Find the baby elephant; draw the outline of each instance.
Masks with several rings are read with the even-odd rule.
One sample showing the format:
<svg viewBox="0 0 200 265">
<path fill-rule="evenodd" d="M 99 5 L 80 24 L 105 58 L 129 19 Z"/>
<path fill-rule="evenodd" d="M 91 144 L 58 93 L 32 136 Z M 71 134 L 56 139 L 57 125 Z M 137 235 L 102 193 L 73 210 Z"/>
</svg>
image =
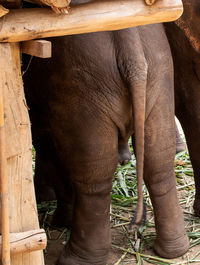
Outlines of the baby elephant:
<svg viewBox="0 0 200 265">
<path fill-rule="evenodd" d="M 162 257 L 173 258 L 184 254 L 188 249 L 188 239 L 185 233 L 183 217 L 178 201 L 173 167 L 175 151 L 175 135 L 173 81 L 173 68 L 169 46 L 162 25 L 151 25 L 112 32 L 103 32 L 52 38 L 53 54 L 51 59 L 43 59 L 33 58 L 32 62 L 28 71 L 24 76 L 25 91 L 30 109 L 31 120 L 36 150 L 41 155 L 40 149 L 41 139 L 36 135 L 48 134 L 49 144 L 49 154 L 59 167 L 54 176 L 58 187 L 56 192 L 59 199 L 64 201 L 65 206 L 70 210 L 63 215 L 72 226 L 71 236 L 58 261 L 58 265 L 105 265 L 110 247 L 110 225 L 109 221 L 110 195 L 112 184 L 112 178 L 118 162 L 118 148 L 120 143 L 126 143 L 131 135 L 135 134 L 140 206 L 142 201 L 141 186 L 143 177 L 150 194 L 154 209 L 156 230 L 157 235 L 154 246 L 155 251 Z M 67 198 L 72 198 L 71 205 Z M 24 65 L 28 58 L 24 58 Z"/>
</svg>

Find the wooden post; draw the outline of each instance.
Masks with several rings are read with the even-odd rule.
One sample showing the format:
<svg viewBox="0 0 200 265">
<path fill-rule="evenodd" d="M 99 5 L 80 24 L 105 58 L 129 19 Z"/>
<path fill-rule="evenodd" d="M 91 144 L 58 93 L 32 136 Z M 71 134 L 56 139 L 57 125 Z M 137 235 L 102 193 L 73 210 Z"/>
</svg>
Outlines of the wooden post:
<svg viewBox="0 0 200 265">
<path fill-rule="evenodd" d="M 19 233 L 37 229 L 39 229 L 36 204 L 34 190 L 32 171 L 32 144 L 29 117 L 24 95 L 21 73 L 20 54 L 20 49 L 19 44 L 15 43 L 10 44 L 6 43 L 1 43 L 0 46 L 0 86 L 3 90 L 4 98 L 4 112 L 6 140 L 6 145 L 7 171 L 9 191 L 8 200 L 9 198 L 9 211 L 10 233 Z M 44 265 L 43 253 L 40 249 L 39 251 L 20 253 L 11 256 L 11 265 Z"/>
<path fill-rule="evenodd" d="M 2 261 L 2 265 L 10 265 L 10 246 L 9 233 L 8 202 L 8 193 L 7 166 L 7 162 L 5 138 L 4 114 L 3 85 L 1 81 L 0 86 L 0 184 L 1 206 L 1 223 L 2 245 L 2 255 L 1 259 Z M 1 73 L 2 68 L 0 68 L 0 76 L 2 76 Z"/>
<path fill-rule="evenodd" d="M 2 18 L 0 18 L 0 42 L 13 42 L 24 41 L 33 39 L 84 33 L 110 30 L 114 30 L 136 26 L 170 21 L 178 19 L 182 13 L 183 9 L 182 2 L 181 0 L 157 0 L 153 6 L 146 5 L 144 1 L 140 0 L 111 0 L 106 0 L 104 1 L 94 1 L 90 3 L 74 6 L 71 7 L 68 15 L 58 15 L 54 13 L 49 9 L 41 8 L 10 10 L 10 12 Z"/>
</svg>

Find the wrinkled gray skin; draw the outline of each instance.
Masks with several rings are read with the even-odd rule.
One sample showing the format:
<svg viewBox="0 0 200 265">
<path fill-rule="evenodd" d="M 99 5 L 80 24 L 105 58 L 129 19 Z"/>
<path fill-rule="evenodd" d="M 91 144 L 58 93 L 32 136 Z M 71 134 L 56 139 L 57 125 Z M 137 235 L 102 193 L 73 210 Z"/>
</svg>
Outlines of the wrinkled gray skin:
<svg viewBox="0 0 200 265">
<path fill-rule="evenodd" d="M 175 81 L 175 109 L 176 115 L 181 123 L 185 134 L 191 160 L 194 171 L 194 175 L 196 190 L 194 205 L 194 210 L 196 215 L 200 216 L 200 139 L 200 1 L 194 0 L 183 0 L 184 12 L 181 18 L 175 22 L 165 24 L 166 31 L 170 44 L 174 61 Z"/>
<path fill-rule="evenodd" d="M 134 116 L 143 98 L 138 97 L 134 99 L 135 93 L 144 89 L 146 96 L 145 131 L 144 179 L 150 194 L 154 209 L 156 229 L 157 234 L 154 246 L 155 251 L 161 256 L 171 258 L 179 256 L 186 252 L 188 248 L 188 240 L 185 233 L 182 213 L 177 199 L 176 186 L 173 167 L 175 151 L 175 135 L 173 85 L 173 69 L 170 51 L 162 25 L 152 25 L 111 32 L 104 32 L 61 37 L 52 39 L 53 53 L 52 58 L 44 60 L 33 58 L 30 68 L 24 77 L 25 90 L 30 110 L 34 139 L 37 143 L 35 146 L 38 153 L 44 159 L 42 136 L 48 135 L 50 142 L 48 146 L 48 155 L 52 160 L 57 159 L 57 169 L 53 169 L 56 173 L 53 181 L 57 184 L 56 195 L 60 201 L 64 198 L 64 204 L 69 213 L 65 212 L 64 218 L 71 223 L 72 229 L 70 241 L 63 251 L 58 261 L 58 265 L 105 265 L 110 245 L 110 226 L 109 222 L 110 194 L 112 183 L 112 178 L 118 162 L 118 148 L 120 143 L 126 143 L 133 131 L 136 118 Z M 137 119 L 141 119 L 143 113 L 139 112 Z M 71 206 L 68 200 L 69 196 L 72 200 Z"/>
</svg>

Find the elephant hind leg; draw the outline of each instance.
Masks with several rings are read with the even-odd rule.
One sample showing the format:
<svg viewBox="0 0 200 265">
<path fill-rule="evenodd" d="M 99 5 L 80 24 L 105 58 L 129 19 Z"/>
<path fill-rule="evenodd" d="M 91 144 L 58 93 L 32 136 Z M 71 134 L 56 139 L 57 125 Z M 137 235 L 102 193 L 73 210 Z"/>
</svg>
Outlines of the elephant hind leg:
<svg viewBox="0 0 200 265">
<path fill-rule="evenodd" d="M 174 258 L 182 255 L 189 249 L 189 242 L 185 231 L 183 215 L 179 203 L 176 190 L 176 184 L 174 172 L 175 140 L 175 128 L 173 108 L 171 105 L 167 92 L 163 92 L 160 96 L 152 110 L 146 122 L 145 139 L 145 162 L 144 167 L 145 171 L 144 178 L 146 184 L 149 191 L 154 210 L 156 231 L 157 235 L 154 246 L 154 250 L 161 256 L 167 258 Z"/>
<path fill-rule="evenodd" d="M 108 126 L 103 130 L 103 125 L 101 131 L 99 130 L 99 126 L 96 126 L 90 130 L 90 128 L 83 127 L 82 130 L 76 130 L 81 133 L 80 137 L 76 137 L 75 133 L 69 137 L 65 137 L 66 141 L 62 143 L 63 153 L 65 149 L 65 156 L 67 168 L 73 188 L 75 194 L 74 209 L 71 234 L 68 244 L 63 251 L 58 261 L 58 265 L 105 265 L 110 245 L 110 194 L 112 187 L 112 178 L 118 162 L 118 149 L 117 132 L 114 127 L 110 134 L 107 130 Z"/>
<path fill-rule="evenodd" d="M 59 260 L 59 265 L 105 265 L 110 245 L 110 194 L 112 186 L 112 177 L 116 166 L 117 158 L 115 164 L 111 164 L 108 159 L 108 162 L 103 164 L 101 168 L 93 170 L 93 166 L 90 168 L 84 168 L 84 172 L 76 169 L 77 176 L 89 175 L 94 174 L 99 176 L 99 183 L 94 183 L 89 181 L 85 182 L 79 180 L 74 176 L 73 185 L 75 192 L 75 196 L 74 213 L 72 221 L 72 230 L 69 242 L 65 249 L 62 253 Z M 108 167 L 110 171 L 107 171 Z"/>
</svg>

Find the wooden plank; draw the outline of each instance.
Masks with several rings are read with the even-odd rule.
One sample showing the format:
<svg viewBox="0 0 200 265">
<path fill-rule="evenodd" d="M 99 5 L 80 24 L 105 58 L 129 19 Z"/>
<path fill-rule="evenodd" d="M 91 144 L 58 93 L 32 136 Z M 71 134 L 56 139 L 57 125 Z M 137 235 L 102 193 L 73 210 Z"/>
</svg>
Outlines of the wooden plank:
<svg viewBox="0 0 200 265">
<path fill-rule="evenodd" d="M 44 38 L 52 36 L 58 36 L 76 34 L 91 32 L 110 30 L 114 30 L 141 25 L 171 21 L 178 19 L 182 13 L 183 9 L 181 0 L 157 0 L 153 6 L 147 6 L 143 0 L 126 0 L 122 1 L 118 0 L 115 1 L 107 0 L 105 1 L 96 1 L 76 6 L 71 7 L 68 15 L 56 15 L 51 10 L 45 9 L 26 9 L 12 10 L 4 17 L 4 21 L 0 17 L 0 42 L 15 42 L 29 40 L 37 38 Z"/>
<path fill-rule="evenodd" d="M 7 153 L 7 169 L 9 193 L 8 197 L 9 201 L 9 209 L 10 231 L 12 233 L 18 233 L 36 229 L 40 229 L 39 228 L 33 181 L 32 170 L 32 142 L 30 130 L 30 124 L 27 107 L 26 107 L 23 88 L 23 84 L 21 75 L 20 54 L 20 49 L 19 44 L 14 43 L 10 44 L 6 43 L 0 43 L 0 65 L 1 77 L 0 81 L 2 84 L 4 91 L 4 103 L 6 138 L 6 149 L 9 150 L 10 146 L 13 142 L 16 148 L 12 149 L 13 154 L 9 151 L 9 157 Z M 11 265 L 44 265 L 43 253 L 40 249 L 39 251 L 21 253 L 11 256 Z M 10 122 L 14 122 L 14 125 L 10 126 Z"/>
<path fill-rule="evenodd" d="M 50 58 L 52 54 L 51 46 L 51 42 L 50 41 L 42 40 L 29 40 L 31 41 L 26 41 L 21 43 L 21 52 L 27 54 L 37 57 L 44 58 Z"/>
<path fill-rule="evenodd" d="M 38 230 L 33 230 L 25 232 L 17 233 L 11 233 L 10 236 L 10 251 L 11 255 L 15 255 L 20 253 L 29 252 L 33 251 L 42 250 L 46 248 L 47 240 L 45 232 L 43 229 L 36 229 Z M 0 235 L 0 255 L 1 253 L 2 241 L 2 237 Z"/>
</svg>

